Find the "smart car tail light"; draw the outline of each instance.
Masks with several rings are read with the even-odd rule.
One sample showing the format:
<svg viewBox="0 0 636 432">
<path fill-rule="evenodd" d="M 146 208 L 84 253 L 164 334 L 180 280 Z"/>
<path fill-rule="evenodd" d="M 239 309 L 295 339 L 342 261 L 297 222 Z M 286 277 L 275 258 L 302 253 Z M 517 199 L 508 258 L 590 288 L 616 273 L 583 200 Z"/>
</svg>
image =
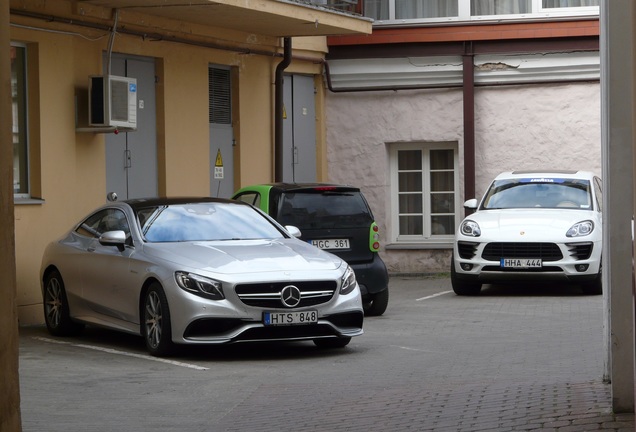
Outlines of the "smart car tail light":
<svg viewBox="0 0 636 432">
<path fill-rule="evenodd" d="M 375 222 L 373 222 L 370 228 L 369 247 L 372 252 L 378 252 L 380 246 L 379 237 L 380 239 L 379 232 L 379 228 Z"/>
</svg>

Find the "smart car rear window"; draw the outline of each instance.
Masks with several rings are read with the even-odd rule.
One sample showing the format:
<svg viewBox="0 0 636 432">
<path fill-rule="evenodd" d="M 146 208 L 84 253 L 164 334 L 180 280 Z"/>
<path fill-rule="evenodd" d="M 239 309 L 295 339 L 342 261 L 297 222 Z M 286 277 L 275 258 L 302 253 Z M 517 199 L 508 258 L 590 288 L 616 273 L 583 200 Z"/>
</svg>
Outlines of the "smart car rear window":
<svg viewBox="0 0 636 432">
<path fill-rule="evenodd" d="M 368 226 L 373 220 L 367 205 L 360 192 L 352 191 L 343 192 L 339 191 L 303 191 L 301 192 L 288 192 L 283 194 L 279 203 L 278 220 L 282 225 L 292 225 L 302 229 L 319 229 L 342 228 L 358 228 L 362 226 Z"/>
</svg>

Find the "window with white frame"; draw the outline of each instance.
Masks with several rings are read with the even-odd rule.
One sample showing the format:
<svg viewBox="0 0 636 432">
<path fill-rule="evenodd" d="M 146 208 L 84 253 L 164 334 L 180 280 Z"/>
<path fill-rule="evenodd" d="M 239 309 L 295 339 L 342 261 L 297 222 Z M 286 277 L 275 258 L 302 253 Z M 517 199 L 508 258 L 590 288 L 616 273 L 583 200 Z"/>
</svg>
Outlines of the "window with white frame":
<svg viewBox="0 0 636 432">
<path fill-rule="evenodd" d="M 398 242 L 421 242 L 447 240 L 453 237 L 458 217 L 458 167 L 457 143 L 397 143 L 390 146 L 391 204 L 393 239 Z"/>
<path fill-rule="evenodd" d="M 12 120 L 13 152 L 13 174 L 14 196 L 20 198 L 29 197 L 29 170 L 27 128 L 27 96 L 26 73 L 26 47 L 12 43 L 10 47 L 11 71 Z"/>
<path fill-rule="evenodd" d="M 414 24 L 432 22 L 454 22 L 487 20 L 549 18 L 560 18 L 572 16 L 599 16 L 599 0 L 365 0 L 363 3 L 364 15 L 374 19 L 376 25 Z"/>
</svg>

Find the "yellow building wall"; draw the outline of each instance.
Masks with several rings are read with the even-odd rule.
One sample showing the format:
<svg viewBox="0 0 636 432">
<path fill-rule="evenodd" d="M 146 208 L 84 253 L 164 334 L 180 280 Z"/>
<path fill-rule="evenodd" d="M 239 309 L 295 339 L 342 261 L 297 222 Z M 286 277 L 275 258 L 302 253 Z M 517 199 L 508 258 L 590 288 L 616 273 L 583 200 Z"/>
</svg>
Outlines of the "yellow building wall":
<svg viewBox="0 0 636 432">
<path fill-rule="evenodd" d="M 10 28 L 11 41 L 26 44 L 29 57 L 29 124 L 32 197 L 42 201 L 16 202 L 15 215 L 18 309 L 20 325 L 43 323 L 39 274 L 41 257 L 46 245 L 63 234 L 91 210 L 105 203 L 106 187 L 105 134 L 75 131 L 77 89 L 88 87 L 88 76 L 102 74 L 103 54 L 108 49 L 108 34 L 101 31 L 11 16 L 11 22 L 22 24 Z M 237 138 L 234 161 L 235 187 L 273 180 L 273 148 L 274 74 L 280 58 L 200 47 L 186 44 L 155 41 L 117 34 L 112 52 L 156 58 L 157 139 L 159 195 L 209 195 L 211 169 L 209 165 L 208 68 L 210 64 L 232 66 L 238 82 L 235 86 L 235 134 Z M 294 52 L 296 57 L 286 72 L 315 75 L 317 84 L 321 83 L 321 64 L 306 59 L 321 59 L 327 47 L 324 38 L 302 38 Z M 321 102 L 317 106 L 318 153 L 324 155 L 323 108 Z M 33 29 L 34 26 L 84 35 L 54 33 Z M 263 38 L 268 50 L 281 41 Z M 318 159 L 319 177 L 323 172 L 324 160 Z M 323 87 L 318 85 L 318 101 L 322 100 Z"/>
</svg>

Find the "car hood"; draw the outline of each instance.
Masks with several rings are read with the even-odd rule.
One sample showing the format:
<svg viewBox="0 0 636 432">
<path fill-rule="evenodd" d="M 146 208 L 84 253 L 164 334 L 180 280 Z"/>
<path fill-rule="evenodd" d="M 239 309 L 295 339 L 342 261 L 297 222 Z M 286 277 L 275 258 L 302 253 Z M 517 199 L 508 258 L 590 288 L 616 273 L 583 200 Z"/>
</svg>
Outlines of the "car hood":
<svg viewBox="0 0 636 432">
<path fill-rule="evenodd" d="M 481 210 L 466 218 L 477 222 L 480 226 L 483 238 L 510 241 L 521 240 L 526 241 L 554 241 L 565 237 L 567 231 L 576 223 L 586 220 L 593 220 L 595 228 L 592 234 L 600 233 L 601 223 L 595 212 L 585 210 L 533 209 L 504 209 L 500 210 Z"/>
<path fill-rule="evenodd" d="M 283 239 L 279 240 L 245 240 L 186 242 L 170 243 L 150 243 L 145 245 L 144 250 L 146 255 L 155 257 L 172 262 L 177 265 L 225 274 L 242 274 L 278 271 L 308 271 L 335 270 L 341 266 L 343 261 L 337 257 L 296 239 Z"/>
</svg>

